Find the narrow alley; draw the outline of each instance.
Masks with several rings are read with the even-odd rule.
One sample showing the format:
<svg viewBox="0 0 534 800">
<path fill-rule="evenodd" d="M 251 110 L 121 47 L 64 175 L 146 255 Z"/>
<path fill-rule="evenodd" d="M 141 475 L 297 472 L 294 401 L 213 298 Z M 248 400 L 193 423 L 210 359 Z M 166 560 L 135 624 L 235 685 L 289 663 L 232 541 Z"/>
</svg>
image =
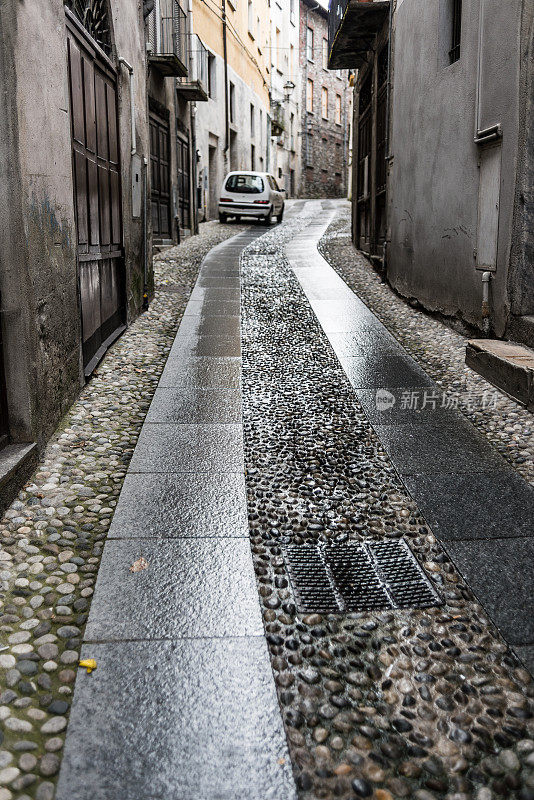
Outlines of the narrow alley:
<svg viewBox="0 0 534 800">
<path fill-rule="evenodd" d="M 333 798 L 488 800 L 493 797 L 534 799 L 534 628 L 531 602 L 534 498 L 529 413 L 475 375 L 467 387 L 455 367 L 453 332 L 405 304 L 404 332 L 418 325 L 418 359 L 401 345 L 403 334 L 382 323 L 394 295 L 367 266 L 368 282 L 356 292 L 359 254 L 344 258 L 349 224 L 345 201 L 291 201 L 283 224 L 272 227 L 209 224 L 199 237 L 158 257 L 155 303 L 111 349 L 48 448 L 46 458 L 3 520 L 2 576 L 13 593 L 2 620 L 8 643 L 0 658 L 9 680 L 0 705 L 6 730 L 0 764 L 0 799 L 76 800 L 326 800 Z M 431 350 L 442 336 L 451 347 L 446 380 L 433 373 Z"/>
</svg>

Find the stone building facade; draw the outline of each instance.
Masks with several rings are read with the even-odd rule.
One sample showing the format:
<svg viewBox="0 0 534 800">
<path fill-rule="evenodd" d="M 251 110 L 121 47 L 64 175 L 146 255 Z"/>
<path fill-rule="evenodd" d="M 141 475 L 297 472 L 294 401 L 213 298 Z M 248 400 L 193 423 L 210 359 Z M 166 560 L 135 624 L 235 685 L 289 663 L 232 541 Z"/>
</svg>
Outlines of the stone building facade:
<svg viewBox="0 0 534 800">
<path fill-rule="evenodd" d="M 300 46 L 299 50 L 301 105 L 300 151 L 301 161 L 300 197 L 346 197 L 348 185 L 348 140 L 350 95 L 347 70 L 328 71 L 328 10 L 312 0 L 300 0 Z"/>
<path fill-rule="evenodd" d="M 12 484 L 23 476 L 106 347 L 140 311 L 150 280 L 150 267 L 142 258 L 147 249 L 141 209 L 131 190 L 142 178 L 142 163 L 150 157 L 146 111 L 146 49 L 142 10 L 136 0 L 114 0 L 98 4 L 102 16 L 89 17 L 95 24 L 87 31 L 77 14 L 83 3 L 65 6 L 61 0 L 41 0 L 30 4 L 4 3 L 1 8 L 0 89 L 6 104 L 0 119 L 0 313 L 1 331 L 0 386 L 0 443 L 6 445 L 0 451 L 0 503 L 8 502 Z"/>
<path fill-rule="evenodd" d="M 207 88 L 207 101 L 196 104 L 195 115 L 197 200 L 199 219 L 216 219 L 218 214 L 218 200 L 223 179 L 228 171 L 236 169 L 266 171 L 270 144 L 269 96 L 270 74 L 270 16 L 268 0 L 228 0 L 224 5 L 225 12 L 200 0 L 192 0 L 192 19 L 193 31 L 207 51 L 208 63 Z"/>
<path fill-rule="evenodd" d="M 534 172 L 532 66 L 534 46 L 534 6 L 527 0 L 438 0 L 422 4 L 416 0 L 335 1 L 330 8 L 330 66 L 359 69 L 354 105 L 353 241 L 384 269 L 391 284 L 401 295 L 416 299 L 427 309 L 462 321 L 479 330 L 534 345 L 534 253 L 532 176 Z"/>
</svg>

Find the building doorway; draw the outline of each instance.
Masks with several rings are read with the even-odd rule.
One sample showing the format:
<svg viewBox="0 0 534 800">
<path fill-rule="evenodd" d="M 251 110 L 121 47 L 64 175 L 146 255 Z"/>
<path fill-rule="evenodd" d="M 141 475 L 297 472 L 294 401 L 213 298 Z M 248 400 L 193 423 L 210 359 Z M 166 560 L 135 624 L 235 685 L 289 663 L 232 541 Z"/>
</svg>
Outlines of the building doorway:
<svg viewBox="0 0 534 800">
<path fill-rule="evenodd" d="M 177 134 L 177 169 L 178 191 L 178 206 L 179 224 L 182 229 L 191 229 L 192 226 L 190 210 L 190 193 L 191 189 L 190 162 L 190 148 L 188 139 L 185 135 Z"/>
<path fill-rule="evenodd" d="M 76 225 L 77 229 L 77 255 L 82 324 L 82 349 L 85 374 L 89 376 L 107 348 L 125 327 L 125 275 L 122 234 L 116 74 L 112 65 L 77 22 L 67 15 L 68 55 L 68 70 L 70 97 Z"/>
<path fill-rule="evenodd" d="M 219 185 L 218 174 L 217 153 L 218 147 L 210 144 L 209 146 L 208 163 L 209 198 L 208 213 L 210 219 L 216 218 L 218 214 L 218 205 Z"/>
<path fill-rule="evenodd" d="M 153 238 L 157 242 L 172 240 L 171 217 L 170 173 L 170 149 L 169 144 L 170 130 L 169 121 L 151 109 L 149 116 L 151 176 L 151 213 Z"/>
</svg>

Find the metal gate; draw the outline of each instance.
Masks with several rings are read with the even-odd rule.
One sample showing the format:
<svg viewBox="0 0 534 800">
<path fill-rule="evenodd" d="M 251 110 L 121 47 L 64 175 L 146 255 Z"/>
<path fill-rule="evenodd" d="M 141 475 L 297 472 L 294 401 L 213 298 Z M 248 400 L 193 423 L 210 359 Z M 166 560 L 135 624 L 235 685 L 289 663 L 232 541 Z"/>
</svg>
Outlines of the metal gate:
<svg viewBox="0 0 534 800">
<path fill-rule="evenodd" d="M 154 238 L 159 240 L 171 238 L 171 211 L 170 178 L 169 133 L 169 121 L 151 111 L 149 119 L 150 133 L 151 188 L 151 199 L 152 229 Z"/>
<path fill-rule="evenodd" d="M 90 374 L 108 347 L 124 328 L 125 312 L 124 267 L 120 197 L 120 164 L 119 160 L 116 76 L 113 66 L 104 54 L 69 16 L 67 20 L 68 40 L 68 64 L 71 113 L 79 285 L 81 304 L 83 361 L 86 375 Z"/>
<path fill-rule="evenodd" d="M 190 170 L 189 141 L 178 134 L 177 139 L 177 166 L 179 219 L 181 228 L 191 228 L 190 215 Z"/>
</svg>

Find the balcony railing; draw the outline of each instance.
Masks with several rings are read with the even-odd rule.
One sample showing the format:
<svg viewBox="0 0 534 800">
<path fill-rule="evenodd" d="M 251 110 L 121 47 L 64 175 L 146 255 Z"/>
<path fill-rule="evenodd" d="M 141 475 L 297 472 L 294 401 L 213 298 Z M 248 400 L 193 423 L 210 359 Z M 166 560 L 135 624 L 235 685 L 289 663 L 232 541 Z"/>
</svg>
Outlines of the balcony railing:
<svg viewBox="0 0 534 800">
<path fill-rule="evenodd" d="M 368 51 L 373 47 L 376 35 L 381 29 L 389 14 L 390 0 L 330 0 L 328 19 L 328 30 L 329 52 L 328 65 L 329 69 L 359 68 L 366 63 Z"/>
<path fill-rule="evenodd" d="M 149 58 L 150 64 L 158 69 L 164 76 L 187 76 L 187 33 L 186 24 L 187 16 L 177 0 L 156 0 L 154 8 L 150 13 L 147 20 L 148 28 L 148 39 L 150 47 Z"/>
<path fill-rule="evenodd" d="M 285 129 L 285 119 L 283 105 L 278 101 L 273 101 L 271 105 L 271 134 L 274 136 L 280 136 Z"/>
<path fill-rule="evenodd" d="M 197 34 L 191 34 L 190 38 L 189 55 L 189 72 L 187 78 L 180 78 L 177 84 L 177 91 L 181 97 L 187 100 L 208 101 L 208 53 Z"/>
</svg>

